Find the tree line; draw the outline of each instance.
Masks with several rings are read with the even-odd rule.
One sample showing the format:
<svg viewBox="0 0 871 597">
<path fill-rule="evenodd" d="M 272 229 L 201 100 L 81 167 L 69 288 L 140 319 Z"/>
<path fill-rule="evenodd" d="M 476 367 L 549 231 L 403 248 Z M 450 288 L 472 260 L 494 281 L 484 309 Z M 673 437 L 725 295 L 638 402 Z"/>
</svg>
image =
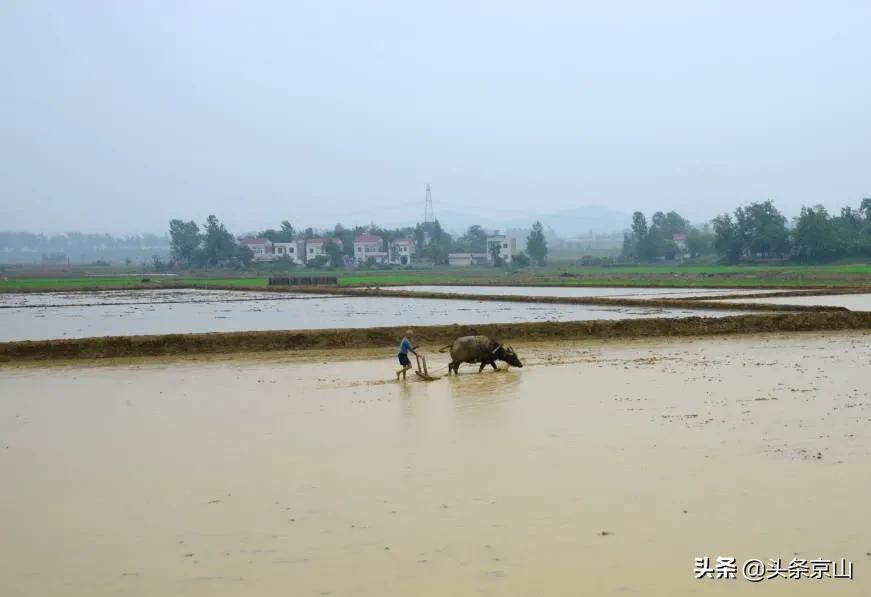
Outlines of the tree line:
<svg viewBox="0 0 871 597">
<path fill-rule="evenodd" d="M 256 234 L 273 242 L 286 242 L 316 238 L 329 239 L 324 248 L 325 256 L 315 258 L 308 263 L 308 267 L 342 267 L 347 260 L 354 257 L 354 239 L 361 234 L 379 235 L 387 244 L 403 238 L 412 238 L 415 244 L 415 259 L 427 260 L 440 265 L 448 265 L 450 253 L 486 253 L 488 233 L 479 225 L 470 226 L 463 234 L 455 237 L 443 229 L 438 221 L 391 229 L 378 227 L 375 223 L 347 228 L 337 223 L 332 230 L 316 230 L 312 228 L 296 230 L 288 220 L 283 220 L 278 227 L 260 231 Z M 247 267 L 254 257 L 247 247 L 238 243 L 236 239 L 214 215 L 210 215 L 202 228 L 194 221 L 171 220 L 169 224 L 170 250 L 173 263 L 185 267 Z M 548 250 L 541 222 L 535 222 L 526 240 L 528 255 L 522 252 L 513 258 L 515 265 L 528 265 L 532 262 L 542 266 L 546 261 Z M 493 260 L 496 265 L 502 264 L 497 252 Z"/>
<path fill-rule="evenodd" d="M 800 214 L 790 223 L 770 200 L 738 207 L 731 213 L 723 213 L 712 219 L 710 225 L 695 226 L 675 212 L 653 214 L 650 226 L 642 212 L 634 212 L 631 230 L 624 235 L 622 259 L 646 262 L 672 259 L 681 255 L 693 258 L 714 254 L 723 263 L 737 263 L 744 260 L 791 259 L 802 262 L 817 262 L 845 258 L 860 258 L 871 257 L 871 198 L 865 198 L 856 209 L 848 205 L 843 207 L 838 215 L 832 215 L 821 205 L 802 207 Z"/>
</svg>

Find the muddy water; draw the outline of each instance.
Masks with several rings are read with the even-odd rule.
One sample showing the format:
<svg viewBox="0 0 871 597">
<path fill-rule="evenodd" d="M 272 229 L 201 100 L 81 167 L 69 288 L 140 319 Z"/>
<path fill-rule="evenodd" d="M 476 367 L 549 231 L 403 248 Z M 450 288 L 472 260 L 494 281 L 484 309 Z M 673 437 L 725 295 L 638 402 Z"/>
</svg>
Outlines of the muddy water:
<svg viewBox="0 0 871 597">
<path fill-rule="evenodd" d="M 0 585 L 8 595 L 364 596 L 451 595 L 871 595 L 871 510 L 866 499 L 871 491 L 871 404 L 866 373 L 871 362 L 871 335 L 854 333 L 728 338 L 657 343 L 517 346 L 528 366 L 503 373 L 470 373 L 429 383 L 388 381 L 395 366 L 389 353 L 349 361 L 350 353 L 325 353 L 305 359 L 154 361 L 100 367 L 0 368 L 0 457 L 3 539 L 0 543 Z M 694 557 L 790 558 L 851 558 L 856 580 L 693 580 Z"/>
<path fill-rule="evenodd" d="M 725 288 L 713 289 L 681 288 L 573 287 L 497 286 L 470 286 L 419 285 L 415 286 L 386 286 L 383 290 L 398 290 L 436 292 L 450 294 L 461 293 L 495 295 L 543 296 L 568 297 L 617 297 L 637 299 L 687 298 L 711 296 L 752 294 L 762 292 L 758 289 L 747 289 Z M 766 290 L 763 292 L 779 292 L 775 290 Z"/>
<path fill-rule="evenodd" d="M 414 299 L 386 297 L 357 297 L 235 292 L 190 291 L 164 292 L 145 291 L 140 295 L 134 292 L 105 294 L 101 292 L 89 293 L 0 295 L 10 308 L 0 308 L 0 341 L 55 339 L 119 335 L 367 327 L 397 325 L 471 324 L 657 317 L 716 316 L 735 315 L 734 311 L 610 307 L 459 300 Z"/>
<path fill-rule="evenodd" d="M 851 310 L 860 311 L 871 311 L 871 293 L 864 294 L 852 294 L 817 296 L 776 297 L 749 299 L 740 300 L 728 299 L 726 302 L 759 303 L 798 305 L 819 305 L 845 307 Z"/>
<path fill-rule="evenodd" d="M 310 295 L 278 294 L 273 292 L 239 291 L 196 289 L 147 289 L 143 290 L 110 290 L 95 292 L 10 293 L 0 293 L 0 307 L 33 307 L 132 304 L 160 304 L 182 302 L 231 302 L 261 300 L 282 300 L 303 299 L 322 295 Z"/>
</svg>

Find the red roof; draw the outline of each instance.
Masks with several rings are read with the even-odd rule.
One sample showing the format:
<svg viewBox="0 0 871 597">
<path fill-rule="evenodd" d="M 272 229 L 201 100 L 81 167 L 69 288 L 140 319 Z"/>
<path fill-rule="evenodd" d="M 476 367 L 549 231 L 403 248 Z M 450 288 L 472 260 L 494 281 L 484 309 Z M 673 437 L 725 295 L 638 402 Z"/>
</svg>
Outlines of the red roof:
<svg viewBox="0 0 871 597">
<path fill-rule="evenodd" d="M 379 236 L 367 234 L 363 234 L 356 237 L 355 242 L 381 242 L 382 238 Z"/>
</svg>

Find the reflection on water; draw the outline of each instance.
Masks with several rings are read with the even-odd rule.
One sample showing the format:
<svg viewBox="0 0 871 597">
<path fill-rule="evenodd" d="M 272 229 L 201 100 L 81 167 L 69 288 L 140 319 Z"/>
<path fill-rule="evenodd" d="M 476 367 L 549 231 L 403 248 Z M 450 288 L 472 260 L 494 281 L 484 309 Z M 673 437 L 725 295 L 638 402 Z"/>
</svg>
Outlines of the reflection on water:
<svg viewBox="0 0 871 597">
<path fill-rule="evenodd" d="M 501 369 L 495 372 L 488 366 L 482 373 L 477 373 L 477 364 L 473 372 L 471 365 L 465 372 L 462 367 L 459 375 L 451 375 L 448 381 L 450 394 L 457 408 L 476 408 L 516 398 L 523 378 L 521 369 Z"/>
<path fill-rule="evenodd" d="M 381 290 L 434 292 L 449 294 L 515 295 L 524 296 L 573 297 L 619 297 L 637 299 L 684 298 L 727 295 L 737 295 L 761 292 L 757 289 L 747 289 L 725 288 L 711 289 L 687 288 L 613 287 L 553 286 L 496 286 L 456 285 L 411 285 L 409 286 L 386 286 Z M 766 290 L 766 292 L 779 292 L 776 290 Z"/>
<path fill-rule="evenodd" d="M 363 297 L 288 295 L 280 300 L 267 293 L 227 292 L 220 293 L 191 290 L 160 294 L 153 293 L 135 296 L 130 293 L 108 298 L 101 293 L 77 293 L 72 299 L 45 294 L 36 295 L 16 294 L 1 296 L 13 308 L 0 308 L 0 341 L 56 339 L 98 336 L 302 329 L 347 328 L 404 325 L 469 324 L 640 318 L 651 317 L 724 316 L 736 313 L 706 310 L 625 308 L 581 305 L 562 305 L 465 300 L 414 299 L 386 297 Z M 150 297 L 155 301 L 146 304 L 130 303 Z M 67 306 L 45 306 L 54 303 Z"/>
</svg>

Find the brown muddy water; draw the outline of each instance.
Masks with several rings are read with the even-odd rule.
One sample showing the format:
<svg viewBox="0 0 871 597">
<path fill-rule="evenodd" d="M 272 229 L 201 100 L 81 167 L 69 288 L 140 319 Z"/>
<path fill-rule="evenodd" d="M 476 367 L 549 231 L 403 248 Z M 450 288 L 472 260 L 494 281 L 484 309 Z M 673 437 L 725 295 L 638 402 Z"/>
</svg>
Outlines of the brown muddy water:
<svg viewBox="0 0 871 597">
<path fill-rule="evenodd" d="M 762 292 L 775 293 L 779 290 L 770 290 L 729 288 L 709 289 L 687 288 L 614 287 L 501 286 L 458 285 L 411 285 L 407 286 L 383 286 L 381 290 L 433 292 L 449 294 L 513 295 L 526 296 L 569 297 L 605 297 L 638 299 L 691 298 L 700 298 L 712 296 L 755 294 Z"/>
<path fill-rule="evenodd" d="M 494 301 L 419 299 L 391 297 L 352 297 L 337 295 L 324 296 L 307 294 L 193 290 L 145 290 L 131 291 L 23 294 L 0 294 L 0 341 L 37 340 L 107 336 L 300 329 L 351 328 L 404 325 L 484 324 L 547 321 L 608 320 L 657 317 L 722 316 L 736 314 L 730 311 L 523 303 Z"/>
<path fill-rule="evenodd" d="M 393 353 L 325 352 L 300 356 L 115 362 L 106 366 L 0 367 L 0 516 L 0 586 L 4 595 L 98 597 L 105 595 L 267 596 L 624 595 L 871 595 L 871 403 L 867 374 L 871 360 L 871 334 L 857 332 L 752 336 L 646 342 L 516 345 L 526 368 L 482 375 L 461 368 L 461 375 L 432 382 L 392 382 Z M 852 559 L 855 579 L 694 580 L 694 557 Z M 430 353 L 431 368 L 440 367 L 443 356 Z"/>
</svg>

